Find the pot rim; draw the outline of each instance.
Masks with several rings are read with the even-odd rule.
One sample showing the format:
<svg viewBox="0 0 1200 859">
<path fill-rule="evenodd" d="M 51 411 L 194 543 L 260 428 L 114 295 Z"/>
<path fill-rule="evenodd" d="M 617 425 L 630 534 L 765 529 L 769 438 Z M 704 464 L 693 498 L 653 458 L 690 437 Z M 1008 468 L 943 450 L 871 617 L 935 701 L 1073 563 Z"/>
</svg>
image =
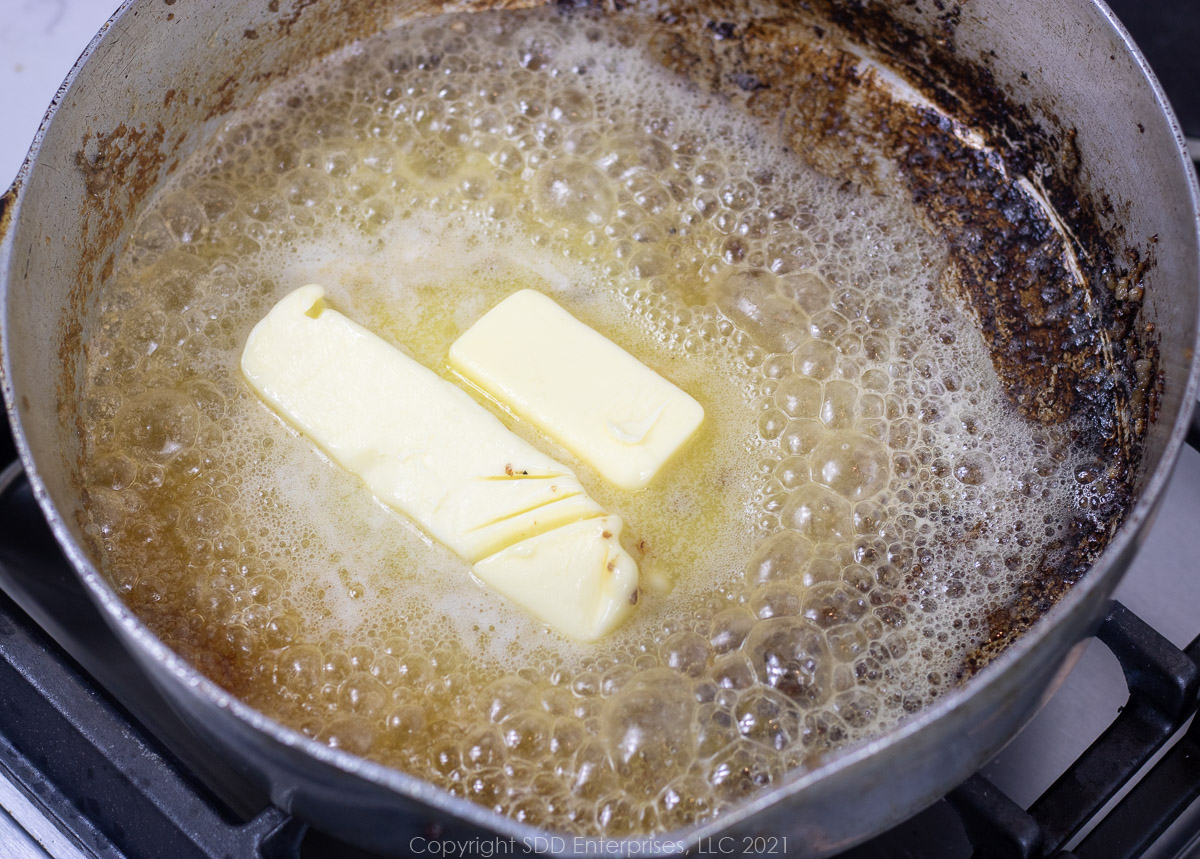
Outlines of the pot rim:
<svg viewBox="0 0 1200 859">
<path fill-rule="evenodd" d="M 74 538 L 47 489 L 29 450 L 12 383 L 12 356 L 8 349 L 8 290 L 16 224 L 19 219 L 27 185 L 47 131 L 66 95 L 106 35 L 139 0 L 125 0 L 94 36 L 67 75 L 46 112 L 13 183 L 0 201 L 0 378 L 7 414 L 25 474 L 59 546 L 134 658 L 159 663 L 177 682 L 281 745 L 499 835 L 527 844 L 533 839 L 566 834 L 521 823 L 462 798 L 456 798 L 421 778 L 328 746 L 266 716 L 225 691 L 167 647 L 122 601 Z M 629 846 L 656 843 L 682 851 L 759 812 L 846 771 L 946 719 L 985 688 L 1002 682 L 1033 650 L 1039 648 L 1062 617 L 1097 589 L 1106 599 L 1121 576 L 1120 559 L 1136 550 L 1174 472 L 1200 388 L 1200 311 L 1192 321 L 1191 359 L 1182 404 L 1162 453 L 1123 522 L 1086 575 L 1037 622 L 972 678 L 881 736 L 841 749 L 825 764 L 785 780 L 711 819 L 655 836 L 596 839 L 630 852 Z M 1103 0 L 1082 0 L 1094 5 L 1144 77 L 1175 139 L 1175 155 L 1186 176 L 1194 238 L 1200 250 L 1200 189 L 1181 127 L 1160 84 L 1130 34 Z M 272 797 L 273 801 L 286 805 L 286 797 Z"/>
</svg>

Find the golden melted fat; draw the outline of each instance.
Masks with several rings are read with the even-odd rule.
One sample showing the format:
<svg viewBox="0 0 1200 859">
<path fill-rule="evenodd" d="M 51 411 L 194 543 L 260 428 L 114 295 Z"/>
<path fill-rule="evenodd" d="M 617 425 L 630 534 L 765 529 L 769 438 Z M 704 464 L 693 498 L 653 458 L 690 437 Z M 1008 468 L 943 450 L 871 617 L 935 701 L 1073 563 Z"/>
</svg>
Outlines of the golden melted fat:
<svg viewBox="0 0 1200 859">
<path fill-rule="evenodd" d="M 936 293 L 946 250 L 921 228 L 904 200 L 865 193 L 809 170 L 767 130 L 658 67 L 643 41 L 651 26 L 543 10 L 437 18 L 384 33 L 275 88 L 230 121 L 162 190 L 141 220 L 88 328 L 86 386 L 88 531 L 107 576 L 144 622 L 212 679 L 272 717 L 326 743 L 404 770 L 515 819 L 576 833 L 653 833 L 705 818 L 841 746 L 878 734 L 930 702 L 956 680 L 989 611 L 1005 603 L 1095 486 L 1072 476 L 1097 472 L 1067 445 L 1067 431 L 1028 425 L 1006 402 L 979 337 L 962 310 Z M 489 307 L 519 288 L 536 287 L 700 400 L 708 416 L 699 437 L 641 493 L 621 492 L 525 425 L 513 429 L 577 471 L 591 496 L 626 520 L 626 546 L 641 565 L 644 597 L 633 619 L 592 647 L 567 642 L 471 579 L 466 566 L 326 460 L 255 398 L 236 368 L 249 329 L 285 292 L 313 280 L 326 285 L 332 305 L 443 374 L 450 343 Z"/>
</svg>

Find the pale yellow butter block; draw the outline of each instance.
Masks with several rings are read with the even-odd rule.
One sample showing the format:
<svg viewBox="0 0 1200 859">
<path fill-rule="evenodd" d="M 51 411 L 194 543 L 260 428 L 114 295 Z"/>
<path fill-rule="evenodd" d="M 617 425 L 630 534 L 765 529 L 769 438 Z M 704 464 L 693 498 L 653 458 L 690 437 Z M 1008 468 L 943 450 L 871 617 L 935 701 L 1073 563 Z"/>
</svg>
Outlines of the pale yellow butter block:
<svg viewBox="0 0 1200 859">
<path fill-rule="evenodd" d="M 571 471 L 519 438 L 464 391 L 430 371 L 360 325 L 325 305 L 323 288 L 309 284 L 284 297 L 251 332 L 242 357 L 242 373 L 260 397 L 339 465 L 356 474 L 383 503 L 406 515 L 472 565 L 552 534 L 561 566 L 546 562 L 546 552 L 510 555 L 503 565 L 508 576 L 530 584 L 508 595 L 565 636 L 590 641 L 615 627 L 628 614 L 631 595 L 637 592 L 637 567 L 618 542 L 621 523 L 592 500 Z M 595 602 L 584 605 L 561 602 L 558 612 L 526 604 L 526 597 L 540 580 L 545 588 Z M 579 523 L 608 521 L 610 557 L 596 556 L 589 530 L 569 530 Z M 615 578 L 607 563 L 614 558 L 621 575 Z M 579 617 L 604 619 L 578 627 Z"/>
<path fill-rule="evenodd" d="M 449 349 L 451 368 L 521 418 L 528 421 L 596 469 L 600 475 L 620 487 L 632 490 L 644 488 L 668 459 L 687 442 L 703 421 L 703 407 L 690 396 L 602 335 L 580 322 L 548 297 L 532 290 L 522 290 L 503 300 L 472 325 Z"/>
<path fill-rule="evenodd" d="M 630 556 L 622 550 L 617 539 L 622 527 L 621 519 L 614 515 L 594 519 L 581 520 L 511 546 L 475 564 L 472 571 L 478 578 L 527 609 L 551 626 L 575 629 L 580 640 L 594 640 L 619 623 L 637 601 L 638 568 Z"/>
</svg>

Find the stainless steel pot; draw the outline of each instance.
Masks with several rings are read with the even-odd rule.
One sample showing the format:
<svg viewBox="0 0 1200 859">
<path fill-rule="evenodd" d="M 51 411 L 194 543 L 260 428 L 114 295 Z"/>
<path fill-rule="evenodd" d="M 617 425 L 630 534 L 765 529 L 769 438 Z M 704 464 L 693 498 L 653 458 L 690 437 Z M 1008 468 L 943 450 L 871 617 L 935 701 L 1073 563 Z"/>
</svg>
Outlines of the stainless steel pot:
<svg viewBox="0 0 1200 859">
<path fill-rule="evenodd" d="M 269 792 L 276 805 L 367 849 L 399 854 L 440 826 L 481 835 L 493 833 L 557 853 L 588 853 L 589 847 L 516 823 L 403 774 L 321 745 L 272 722 L 222 691 L 164 647 L 120 601 L 83 548 L 77 459 L 85 426 L 76 421 L 73 403 L 81 327 L 93 291 L 151 190 L 233 109 L 308 60 L 400 19 L 429 12 L 435 4 L 396 0 L 196 4 L 128 0 L 89 47 L 60 91 L 0 212 L 0 303 L 4 398 L 26 471 L 50 525 L 84 585 L 130 654 L 199 736 Z M 1197 389 L 1196 347 L 1200 266 L 1197 187 L 1176 122 L 1144 62 L 1105 6 L 1085 0 L 975 0 L 950 9 L 850 1 L 813 3 L 839 22 L 864 29 L 867 53 L 894 67 L 939 105 L 971 106 L 953 87 L 992 89 L 1006 98 L 985 136 L 1052 130 L 1039 144 L 1043 155 L 1068 140 L 1072 173 L 1058 191 L 1073 189 L 1106 228 L 1141 255 L 1137 274 L 1146 288 L 1139 324 L 1157 338 L 1162 391 L 1133 481 L 1137 501 L 1091 571 L 1054 607 L 974 678 L 892 732 L 753 797 L 720 818 L 654 839 L 660 851 L 718 836 L 785 835 L 792 854 L 826 855 L 872 835 L 937 799 L 996 752 L 1024 724 L 1072 664 L 1145 531 L 1175 460 Z M 1024 156 L 1013 163 L 1030 171 L 1054 169 Z M 641 840 L 625 848 L 645 853 L 656 846 Z M 454 4 L 454 8 L 505 5 L 480 2 Z"/>
</svg>

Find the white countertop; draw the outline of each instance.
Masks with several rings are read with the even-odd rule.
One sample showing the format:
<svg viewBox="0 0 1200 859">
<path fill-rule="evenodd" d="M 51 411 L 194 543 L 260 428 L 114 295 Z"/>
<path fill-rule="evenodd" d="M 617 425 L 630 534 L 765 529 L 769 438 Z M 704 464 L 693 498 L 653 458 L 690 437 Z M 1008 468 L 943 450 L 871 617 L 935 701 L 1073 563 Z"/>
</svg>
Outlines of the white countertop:
<svg viewBox="0 0 1200 859">
<path fill-rule="evenodd" d="M 0 116 L 5 117 L 0 126 L 0 188 L 7 188 L 15 177 L 50 102 L 75 61 L 119 4 L 116 0 L 1 0 L 3 25 L 0 29 Z"/>
</svg>

